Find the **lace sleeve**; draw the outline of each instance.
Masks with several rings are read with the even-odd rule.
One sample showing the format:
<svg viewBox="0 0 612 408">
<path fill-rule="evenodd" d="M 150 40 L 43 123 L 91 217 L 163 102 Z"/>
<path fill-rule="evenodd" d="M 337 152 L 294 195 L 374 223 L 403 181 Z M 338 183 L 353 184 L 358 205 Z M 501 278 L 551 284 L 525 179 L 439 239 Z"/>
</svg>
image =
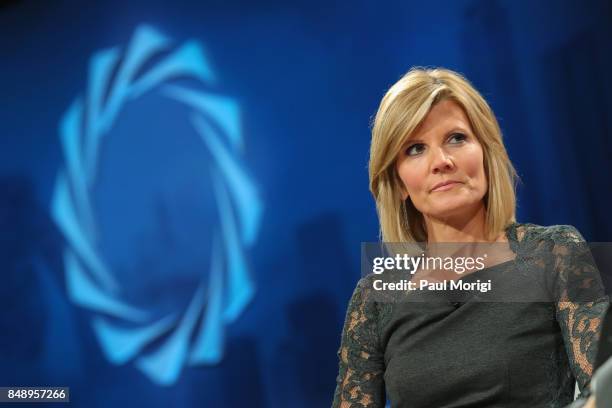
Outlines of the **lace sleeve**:
<svg viewBox="0 0 612 408">
<path fill-rule="evenodd" d="M 562 333 L 571 368 L 581 393 L 580 397 L 586 397 L 590 395 L 589 385 L 592 374 L 603 317 L 609 304 L 600 275 L 589 248 L 587 244 L 579 232 L 573 226 L 560 226 L 554 233 L 553 257 L 554 263 L 554 284 L 553 288 L 556 304 L 556 317 Z"/>
<path fill-rule="evenodd" d="M 340 348 L 337 353 L 339 360 L 339 372 L 337 378 L 332 408 L 381 408 L 385 407 L 384 374 L 384 363 L 383 352 L 379 344 L 377 304 L 371 299 L 372 287 L 367 283 L 366 278 L 361 278 L 350 300 L 342 333 Z"/>
</svg>

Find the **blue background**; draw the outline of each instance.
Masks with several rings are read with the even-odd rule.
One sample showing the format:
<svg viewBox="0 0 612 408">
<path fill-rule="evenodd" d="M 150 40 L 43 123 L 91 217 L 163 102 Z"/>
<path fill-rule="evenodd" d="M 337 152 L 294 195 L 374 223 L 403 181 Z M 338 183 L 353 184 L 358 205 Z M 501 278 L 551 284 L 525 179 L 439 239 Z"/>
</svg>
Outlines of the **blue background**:
<svg viewBox="0 0 612 408">
<path fill-rule="evenodd" d="M 545 225 L 572 224 L 590 241 L 610 241 L 612 235 L 610 170 L 612 166 L 612 60 L 612 6 L 606 1 L 565 1 L 331 2 L 229 1 L 197 2 L 9 2 L 0 7 L 0 271 L 0 385 L 70 385 L 72 404 L 86 407 L 126 405 L 232 407 L 320 407 L 330 405 L 337 375 L 337 354 L 346 305 L 358 277 L 360 242 L 377 240 L 378 228 L 374 203 L 368 191 L 367 165 L 370 121 L 386 89 L 413 65 L 442 66 L 464 73 L 487 98 L 499 118 L 507 148 L 523 182 L 518 187 L 518 221 Z M 219 91 L 236 99 L 241 107 L 245 149 L 244 162 L 258 187 L 265 206 L 258 241 L 247 253 L 257 293 L 238 321 L 227 327 L 224 358 L 217 366 L 186 367 L 174 386 L 157 386 L 131 364 L 115 366 L 105 360 L 90 325 L 90 313 L 72 304 L 66 296 L 62 256 L 65 240 L 51 219 L 49 209 L 56 176 L 65 163 L 58 134 L 58 122 L 74 98 L 85 90 L 89 60 L 94 51 L 128 43 L 136 27 L 147 22 L 178 42 L 195 39 L 203 43 L 218 79 Z M 207 240 L 208 201 L 182 186 L 199 170 L 196 152 L 181 168 L 181 154 L 196 150 L 190 139 L 178 137 L 190 131 L 179 119 L 182 113 L 152 96 L 125 109 L 101 160 L 99 188 L 95 194 L 108 257 L 135 270 L 131 288 L 150 278 L 151 268 L 157 267 L 162 296 L 186 302 L 185 285 L 176 272 L 178 264 L 202 262 L 195 240 Z M 143 289 L 134 298 L 155 296 Z"/>
</svg>

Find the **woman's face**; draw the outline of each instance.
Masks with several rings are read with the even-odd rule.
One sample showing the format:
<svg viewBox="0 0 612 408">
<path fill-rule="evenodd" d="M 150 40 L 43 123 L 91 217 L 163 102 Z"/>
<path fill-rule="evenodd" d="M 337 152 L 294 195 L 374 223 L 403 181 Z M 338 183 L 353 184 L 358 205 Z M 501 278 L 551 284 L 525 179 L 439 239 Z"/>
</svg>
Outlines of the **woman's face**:
<svg viewBox="0 0 612 408">
<path fill-rule="evenodd" d="M 397 159 L 396 168 L 404 187 L 403 196 L 404 200 L 409 196 L 415 207 L 427 218 L 443 219 L 474 211 L 484 205 L 483 198 L 487 191 L 487 182 L 484 169 L 482 146 L 476 138 L 464 110 L 453 100 L 443 100 L 432 108 L 422 123 L 411 136 L 402 149 Z M 450 184 L 436 188 L 438 183 L 453 182 Z"/>
</svg>

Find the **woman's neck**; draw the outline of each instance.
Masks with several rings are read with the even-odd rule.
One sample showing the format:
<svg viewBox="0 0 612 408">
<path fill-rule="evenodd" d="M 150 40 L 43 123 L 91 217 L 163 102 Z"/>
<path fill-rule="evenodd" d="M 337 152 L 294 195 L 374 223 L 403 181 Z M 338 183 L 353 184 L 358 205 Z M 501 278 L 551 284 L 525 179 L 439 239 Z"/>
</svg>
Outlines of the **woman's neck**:
<svg viewBox="0 0 612 408">
<path fill-rule="evenodd" d="M 486 219 L 486 211 L 483 204 L 469 213 L 442 219 L 425 216 L 425 222 L 427 229 L 428 239 L 428 243 L 451 242 L 490 242 L 487 238 Z"/>
</svg>

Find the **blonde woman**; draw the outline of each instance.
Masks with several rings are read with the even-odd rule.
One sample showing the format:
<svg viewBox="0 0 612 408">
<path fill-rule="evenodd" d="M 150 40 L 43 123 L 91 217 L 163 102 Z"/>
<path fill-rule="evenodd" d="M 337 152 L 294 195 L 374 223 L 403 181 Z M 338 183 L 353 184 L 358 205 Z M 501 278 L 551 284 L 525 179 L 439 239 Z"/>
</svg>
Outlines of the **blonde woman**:
<svg viewBox="0 0 612 408">
<path fill-rule="evenodd" d="M 374 300 L 372 278 L 371 274 L 360 280 L 349 303 L 338 354 L 339 370 L 333 404 L 335 408 L 383 408 L 388 401 L 391 407 L 437 408 L 444 407 L 559 407 L 572 403 L 576 382 L 581 392 L 578 407 L 587 402 L 602 314 L 609 303 L 600 279 L 591 279 L 589 301 L 579 302 L 569 297 L 567 291 L 553 289 L 554 302 L 477 303 L 438 303 L 382 302 Z M 413 68 L 390 88 L 381 102 L 373 125 L 369 167 L 370 189 L 376 202 L 382 240 L 386 242 L 457 243 L 493 243 L 508 250 L 480 272 L 510 276 L 514 279 L 531 279 L 521 269 L 530 254 L 539 249 L 556 255 L 555 263 L 542 266 L 555 282 L 567 282 L 573 272 L 586 266 L 563 250 L 566 243 L 585 243 L 576 228 L 565 225 L 547 227 L 515 222 L 515 171 L 506 152 L 497 120 L 485 100 L 463 76 L 450 70 Z"/>
</svg>

